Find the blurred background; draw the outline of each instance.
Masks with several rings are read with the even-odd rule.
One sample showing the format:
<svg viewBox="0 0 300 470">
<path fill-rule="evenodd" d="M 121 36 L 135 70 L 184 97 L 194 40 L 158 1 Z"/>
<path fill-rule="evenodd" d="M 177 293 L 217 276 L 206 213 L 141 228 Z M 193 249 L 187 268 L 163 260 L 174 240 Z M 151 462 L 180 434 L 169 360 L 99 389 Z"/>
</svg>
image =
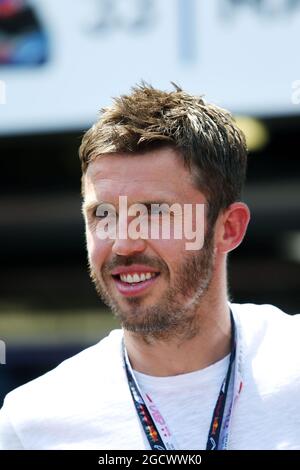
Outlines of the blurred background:
<svg viewBox="0 0 300 470">
<path fill-rule="evenodd" d="M 2 360 L 0 366 L 0 406 L 6 392 L 54 367 L 64 359 L 95 343 L 118 324 L 97 298 L 87 272 L 83 222 L 81 216 L 79 145 L 84 131 L 94 122 L 101 107 L 109 104 L 112 97 L 129 91 L 131 86 L 142 79 L 160 88 L 171 89 L 170 81 L 174 81 L 188 91 L 205 96 L 206 100 L 230 109 L 246 134 L 250 151 L 248 177 L 244 198 L 252 212 L 252 220 L 244 243 L 230 255 L 229 277 L 231 298 L 236 302 L 273 303 L 292 315 L 300 310 L 300 0 L 28 0 L 0 0 L 0 151 L 1 173 L 0 196 L 0 349 Z"/>
</svg>

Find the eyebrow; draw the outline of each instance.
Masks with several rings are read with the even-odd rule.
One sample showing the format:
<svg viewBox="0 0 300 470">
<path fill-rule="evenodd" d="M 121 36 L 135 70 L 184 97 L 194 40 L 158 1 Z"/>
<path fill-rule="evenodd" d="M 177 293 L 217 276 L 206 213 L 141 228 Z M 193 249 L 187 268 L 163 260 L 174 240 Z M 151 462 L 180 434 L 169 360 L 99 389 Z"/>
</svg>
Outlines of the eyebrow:
<svg viewBox="0 0 300 470">
<path fill-rule="evenodd" d="M 154 201 L 142 201 L 144 202 L 139 201 L 134 204 L 141 204 L 147 207 L 147 211 L 149 209 L 151 209 L 151 205 L 161 205 L 165 204 L 170 205 L 174 204 L 166 201 L 158 201 L 152 200 Z"/>
<path fill-rule="evenodd" d="M 167 204 L 171 206 L 173 204 L 177 202 L 162 201 L 161 199 L 160 201 L 154 200 L 147 200 L 145 201 L 138 201 L 132 204 L 128 204 L 128 208 L 129 207 L 134 204 L 141 204 L 147 207 L 147 209 L 151 208 L 151 205 L 158 205 Z M 92 201 L 90 202 L 84 202 L 82 206 L 82 211 L 85 212 L 89 212 L 96 208 L 97 207 L 102 204 L 112 204 L 104 201 Z"/>
</svg>

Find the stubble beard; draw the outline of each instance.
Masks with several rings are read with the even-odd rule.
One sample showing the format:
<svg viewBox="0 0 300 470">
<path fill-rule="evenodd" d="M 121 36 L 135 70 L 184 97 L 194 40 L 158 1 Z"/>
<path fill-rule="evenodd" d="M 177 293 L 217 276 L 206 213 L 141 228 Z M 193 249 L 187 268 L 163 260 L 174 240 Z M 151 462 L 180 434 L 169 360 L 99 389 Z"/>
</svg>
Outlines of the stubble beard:
<svg viewBox="0 0 300 470">
<path fill-rule="evenodd" d="M 126 297 L 128 307 L 126 310 L 121 308 L 111 291 L 109 283 L 105 279 L 112 281 L 110 272 L 115 267 L 122 265 L 129 266 L 136 263 L 145 264 L 159 269 L 160 275 L 169 278 L 169 272 L 167 266 L 160 260 L 155 260 L 144 255 L 137 255 L 130 257 L 117 256 L 106 266 L 102 270 L 102 276 L 89 264 L 90 275 L 98 294 L 102 300 L 111 310 L 125 330 L 138 334 L 148 343 L 154 340 L 167 340 L 173 338 L 180 340 L 190 339 L 197 335 L 201 326 L 201 319 L 198 314 L 199 308 L 208 293 L 213 275 L 215 260 L 213 241 L 213 230 L 206 234 L 204 246 L 200 251 L 187 253 L 174 276 L 173 285 L 169 286 L 155 304 L 147 307 L 143 307 L 143 297 Z"/>
</svg>

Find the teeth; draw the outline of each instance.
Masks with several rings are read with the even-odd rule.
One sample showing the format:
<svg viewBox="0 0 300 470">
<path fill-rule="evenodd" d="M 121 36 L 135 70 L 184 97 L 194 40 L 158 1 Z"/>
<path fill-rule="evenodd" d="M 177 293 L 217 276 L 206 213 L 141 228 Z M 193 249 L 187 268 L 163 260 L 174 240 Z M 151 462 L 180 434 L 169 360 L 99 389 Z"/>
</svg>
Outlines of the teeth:
<svg viewBox="0 0 300 470">
<path fill-rule="evenodd" d="M 129 283 L 136 283 L 144 281 L 150 279 L 155 276 L 155 273 L 145 272 L 147 273 L 134 273 L 133 275 L 127 274 L 129 275 L 123 274 L 120 275 L 120 279 L 124 282 Z"/>
</svg>

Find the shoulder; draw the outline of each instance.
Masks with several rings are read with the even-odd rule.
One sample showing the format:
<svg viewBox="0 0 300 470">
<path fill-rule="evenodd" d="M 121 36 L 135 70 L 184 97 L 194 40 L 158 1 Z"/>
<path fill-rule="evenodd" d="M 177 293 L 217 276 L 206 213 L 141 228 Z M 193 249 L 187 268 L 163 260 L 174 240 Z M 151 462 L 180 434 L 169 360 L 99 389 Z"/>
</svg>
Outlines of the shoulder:
<svg viewBox="0 0 300 470">
<path fill-rule="evenodd" d="M 41 393 L 47 391 L 48 396 L 51 390 L 52 393 L 62 392 L 62 384 L 65 390 L 71 389 L 74 385 L 78 386 L 87 380 L 90 382 L 95 380 L 95 376 L 99 377 L 99 373 L 104 381 L 110 374 L 112 363 L 115 365 L 120 361 L 122 330 L 114 330 L 106 337 L 94 345 L 84 350 L 72 357 L 64 361 L 54 369 L 41 376 L 14 390 L 7 395 L 6 400 L 12 398 L 16 399 L 27 394 L 33 394 L 37 393 L 41 397 Z"/>
<path fill-rule="evenodd" d="M 86 380 L 91 381 L 95 375 L 96 369 L 100 375 L 106 380 L 110 372 L 112 363 L 116 363 L 120 361 L 122 330 L 113 330 L 110 334 L 94 345 L 85 349 L 72 357 L 67 359 L 61 363 L 54 369 L 16 389 L 9 393 L 7 397 L 12 397 L 16 398 L 27 393 L 40 393 L 44 389 L 55 391 L 62 388 L 60 386 L 62 383 L 67 389 Z"/>
<path fill-rule="evenodd" d="M 86 349 L 74 356 L 66 360 L 54 369 L 32 381 L 14 390 L 7 395 L 0 413 L 0 435 L 4 435 L 1 431 L 5 430 L 6 435 L 13 434 L 13 430 L 18 430 L 17 434 L 22 435 L 22 430 L 31 426 L 38 426 L 42 429 L 45 422 L 51 427 L 51 423 L 59 416 L 67 421 L 76 419 L 76 410 L 88 409 L 97 399 L 101 405 L 111 393 L 109 391 L 119 385 L 113 382 L 120 381 L 123 366 L 121 352 L 122 330 L 114 330 L 97 344 Z"/>
<path fill-rule="evenodd" d="M 287 333 L 293 337 L 291 338 L 299 336 L 300 322 L 300 314 L 290 315 L 284 312 L 276 306 L 268 304 L 259 305 L 250 303 L 239 304 L 235 303 L 228 303 L 231 309 L 235 318 L 240 325 L 242 330 L 242 334 L 245 341 L 250 344 L 255 338 L 256 343 L 258 339 L 258 335 L 266 340 L 270 339 L 274 339 L 277 335 L 281 335 L 281 341 L 285 341 Z"/>
<path fill-rule="evenodd" d="M 288 387 L 291 393 L 293 388 L 296 390 L 300 387 L 300 314 L 290 315 L 272 305 L 266 304 L 262 305 L 258 305 L 250 304 L 230 304 L 234 316 L 240 329 L 241 340 L 243 349 L 245 367 L 245 371 L 248 377 L 252 377 L 255 381 L 257 386 L 261 387 L 261 391 L 269 391 L 273 393 L 276 390 L 284 390 Z"/>
<path fill-rule="evenodd" d="M 238 449 L 299 449 L 300 411 L 299 391 L 300 387 L 300 315 L 289 315 L 273 305 L 230 304 L 240 333 L 240 350 L 238 346 L 239 371 L 243 384 L 241 393 L 237 404 L 232 426 L 231 439 L 231 448 Z M 245 422 L 249 422 L 249 426 L 245 427 Z"/>
</svg>

